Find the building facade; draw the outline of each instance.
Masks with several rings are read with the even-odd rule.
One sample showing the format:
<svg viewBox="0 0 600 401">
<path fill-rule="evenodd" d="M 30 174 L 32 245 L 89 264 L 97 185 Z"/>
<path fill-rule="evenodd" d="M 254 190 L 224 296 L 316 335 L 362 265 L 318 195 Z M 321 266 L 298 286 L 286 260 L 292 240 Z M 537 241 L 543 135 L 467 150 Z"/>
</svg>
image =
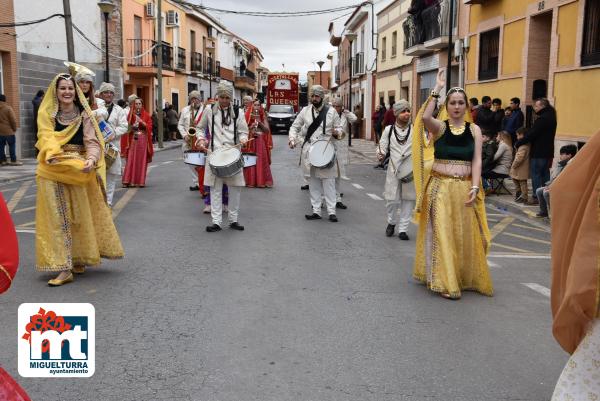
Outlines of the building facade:
<svg viewBox="0 0 600 401">
<path fill-rule="evenodd" d="M 17 153 L 19 158 L 24 144 L 22 128 L 27 122 L 21 119 L 19 89 L 17 67 L 17 53 L 16 34 L 14 27 L 0 28 L 0 94 L 5 94 L 7 103 L 14 111 L 18 121 L 17 142 Z M 0 0 L 0 9 L 4 10 L 0 15 L 0 24 L 11 24 L 15 22 L 12 0 Z"/>
<path fill-rule="evenodd" d="M 484 95 L 501 98 L 506 105 L 512 97 L 519 97 L 529 124 L 533 117 L 532 105 L 535 98 L 547 97 L 556 108 L 558 121 L 557 140 L 571 142 L 584 142 L 600 128 L 600 115 L 594 102 L 595 88 L 600 87 L 600 0 L 524 0 L 520 1 L 468 1 L 468 36 L 469 49 L 466 66 L 466 87 L 468 94 L 479 98 Z"/>
<path fill-rule="evenodd" d="M 314 85 L 321 85 L 325 89 L 327 93 L 330 93 L 330 71 L 326 71 L 320 70 L 322 71 L 307 71 L 307 87 L 308 93 L 311 93 L 311 87 Z"/>
</svg>

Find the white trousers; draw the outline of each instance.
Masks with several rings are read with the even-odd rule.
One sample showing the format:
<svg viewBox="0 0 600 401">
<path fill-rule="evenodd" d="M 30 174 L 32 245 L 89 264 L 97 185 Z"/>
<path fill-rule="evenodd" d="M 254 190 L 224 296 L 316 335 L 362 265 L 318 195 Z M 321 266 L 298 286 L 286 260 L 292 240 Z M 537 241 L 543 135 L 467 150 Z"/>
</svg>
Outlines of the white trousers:
<svg viewBox="0 0 600 401">
<path fill-rule="evenodd" d="M 198 173 L 196 169 L 196 166 L 191 165 L 187 165 L 190 169 L 191 170 L 192 182 L 192 186 L 197 186 L 198 184 Z"/>
<path fill-rule="evenodd" d="M 116 174 L 107 174 L 106 177 L 106 190 L 107 202 L 110 207 L 112 207 L 114 192 L 115 192 L 116 182 L 121 180 L 121 176 Z"/>
<path fill-rule="evenodd" d="M 335 184 L 336 198 L 336 202 L 342 202 L 341 192 L 340 189 L 341 179 L 342 178 L 339 177 L 335 178 Z"/>
<path fill-rule="evenodd" d="M 389 225 L 390 224 L 394 225 L 398 224 L 398 232 L 406 232 L 409 226 L 412 215 L 413 210 L 415 206 L 415 201 L 409 200 L 399 200 L 397 201 L 386 201 L 387 220 Z M 399 220 L 398 217 L 398 209 L 400 211 Z"/>
<path fill-rule="evenodd" d="M 223 211 L 222 204 L 223 181 L 221 178 L 215 177 L 215 185 L 210 187 L 211 201 L 211 215 L 213 224 L 222 225 L 222 215 Z M 240 203 L 241 187 L 237 186 L 228 186 L 229 195 L 228 206 L 228 217 L 229 223 L 237 222 L 238 220 Z"/>
<path fill-rule="evenodd" d="M 336 199 L 335 178 L 325 178 L 323 179 L 312 176 L 310 176 L 309 189 L 313 212 L 321 216 L 321 211 L 322 197 L 324 196 L 326 203 L 327 211 L 329 215 L 336 214 Z"/>
</svg>

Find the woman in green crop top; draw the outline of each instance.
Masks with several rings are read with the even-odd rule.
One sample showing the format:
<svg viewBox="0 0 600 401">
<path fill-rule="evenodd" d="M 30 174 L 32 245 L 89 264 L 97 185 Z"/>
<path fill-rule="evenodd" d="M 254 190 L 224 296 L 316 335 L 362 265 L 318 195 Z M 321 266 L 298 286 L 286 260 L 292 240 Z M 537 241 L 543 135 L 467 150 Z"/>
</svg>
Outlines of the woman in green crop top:
<svg viewBox="0 0 600 401">
<path fill-rule="evenodd" d="M 415 135 L 416 145 L 413 155 L 419 153 L 414 168 L 421 171 L 414 176 L 422 178 L 418 189 L 416 210 L 419 227 L 417 238 L 417 248 L 413 276 L 434 291 L 449 299 L 460 299 L 462 290 L 474 290 L 489 296 L 494 293 L 487 260 L 490 239 L 482 193 L 480 189 L 481 171 L 482 136 L 480 128 L 468 121 L 468 98 L 463 88 L 453 88 L 449 90 L 439 116 L 447 115 L 447 119 L 439 120 L 432 116 L 439 100 L 439 91 L 445 86 L 444 71 L 439 72 L 435 88 L 417 116 L 414 127 L 425 127 L 423 135 Z M 426 166 L 424 153 L 433 148 L 433 160 L 430 172 Z"/>
</svg>

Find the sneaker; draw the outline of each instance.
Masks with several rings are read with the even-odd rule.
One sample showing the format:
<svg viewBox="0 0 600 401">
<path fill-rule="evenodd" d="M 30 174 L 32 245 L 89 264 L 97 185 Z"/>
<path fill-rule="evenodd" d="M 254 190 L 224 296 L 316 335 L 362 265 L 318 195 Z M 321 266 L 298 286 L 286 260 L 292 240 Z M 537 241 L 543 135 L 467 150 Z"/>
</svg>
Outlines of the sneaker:
<svg viewBox="0 0 600 401">
<path fill-rule="evenodd" d="M 19 161 L 16 161 L 12 162 L 12 161 L 8 163 L 9 165 L 14 166 L 19 166 L 23 165 L 23 163 Z"/>
<path fill-rule="evenodd" d="M 535 215 L 535 217 L 540 218 L 547 218 L 548 216 L 548 214 L 547 213 L 539 212 Z"/>
<path fill-rule="evenodd" d="M 190 186 L 189 189 L 191 191 L 197 191 L 199 190 L 199 186 L 197 185 L 193 186 Z"/>
<path fill-rule="evenodd" d="M 332 222 L 338 222 L 338 219 L 336 215 L 335 214 L 331 214 L 330 216 L 329 214 L 329 221 Z"/>
<path fill-rule="evenodd" d="M 336 202 L 336 208 L 339 209 L 345 209 L 343 210 L 347 209 L 347 206 L 340 201 L 338 202 Z"/>
<path fill-rule="evenodd" d="M 517 203 L 527 204 L 525 203 L 527 203 L 527 199 L 520 196 L 515 199 L 516 204 Z"/>
<path fill-rule="evenodd" d="M 205 214 L 207 214 L 211 213 L 211 207 L 210 205 L 206 205 L 203 210 L 204 215 Z"/>
<path fill-rule="evenodd" d="M 316 213 L 314 213 L 310 215 L 305 215 L 305 218 L 308 220 L 314 220 L 321 219 L 321 216 Z"/>
<path fill-rule="evenodd" d="M 388 237 L 392 237 L 394 235 L 395 225 L 389 224 L 388 224 L 386 228 L 386 236 Z"/>
<path fill-rule="evenodd" d="M 0 161 L 0 166 L 8 165 L 8 163 L 5 159 L 4 161 Z"/>
<path fill-rule="evenodd" d="M 244 231 L 244 226 L 240 225 L 238 222 L 234 222 L 230 224 L 230 228 L 239 231 Z"/>
<path fill-rule="evenodd" d="M 301 190 L 307 190 L 309 189 L 309 185 L 303 185 L 302 187 L 301 185 Z"/>
<path fill-rule="evenodd" d="M 211 225 L 206 227 L 206 231 L 209 232 L 215 232 L 220 231 L 222 230 L 220 226 L 217 224 L 213 224 Z"/>
<path fill-rule="evenodd" d="M 409 239 L 409 238 L 406 232 L 400 232 L 399 235 L 399 239 L 401 240 L 408 241 Z"/>
</svg>

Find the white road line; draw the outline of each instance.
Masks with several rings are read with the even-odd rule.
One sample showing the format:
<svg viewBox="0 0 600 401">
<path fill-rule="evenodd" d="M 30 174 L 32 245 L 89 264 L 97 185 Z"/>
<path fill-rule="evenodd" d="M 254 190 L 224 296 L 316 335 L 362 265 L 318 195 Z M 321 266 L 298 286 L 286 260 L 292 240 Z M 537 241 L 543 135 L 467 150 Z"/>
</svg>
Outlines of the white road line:
<svg viewBox="0 0 600 401">
<path fill-rule="evenodd" d="M 352 187 L 353 186 L 358 189 L 361 190 L 365 188 L 359 184 L 356 183 L 352 183 Z"/>
<path fill-rule="evenodd" d="M 520 283 L 523 285 L 545 296 L 549 298 L 550 296 L 550 289 L 547 288 L 536 283 Z"/>
<path fill-rule="evenodd" d="M 161 164 L 164 165 L 165 165 L 173 163 L 175 161 L 166 161 Z"/>
<path fill-rule="evenodd" d="M 498 264 L 489 260 L 488 261 L 488 265 L 493 268 L 496 268 L 501 269 L 502 267 Z"/>
<path fill-rule="evenodd" d="M 551 259 L 550 255 L 543 254 L 529 255 L 507 254 L 490 253 L 487 257 L 500 258 L 504 258 L 525 259 Z"/>
<path fill-rule="evenodd" d="M 34 229 L 16 229 L 15 231 L 18 233 L 24 233 L 35 234 L 36 232 L 36 230 Z"/>
<path fill-rule="evenodd" d="M 379 201 L 383 200 L 383 199 L 375 194 L 369 193 L 367 193 L 367 197 L 368 196 L 373 199 L 376 200 L 381 200 Z"/>
</svg>

